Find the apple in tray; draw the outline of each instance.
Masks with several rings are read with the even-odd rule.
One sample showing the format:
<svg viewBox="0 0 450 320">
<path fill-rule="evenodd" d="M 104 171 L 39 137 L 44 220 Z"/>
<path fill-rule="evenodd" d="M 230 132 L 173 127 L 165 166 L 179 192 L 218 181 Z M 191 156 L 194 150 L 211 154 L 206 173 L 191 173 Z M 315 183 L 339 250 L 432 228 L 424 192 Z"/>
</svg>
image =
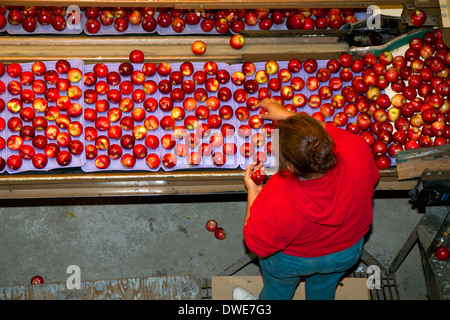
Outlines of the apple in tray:
<svg viewBox="0 0 450 320">
<path fill-rule="evenodd" d="M 85 73 L 88 77 L 90 87 L 94 87 L 98 95 L 97 101 L 84 110 L 84 120 L 93 122 L 91 126 L 85 128 L 85 140 L 94 142 L 93 148 L 89 144 L 89 156 L 83 170 L 93 171 L 109 169 L 127 170 L 139 168 L 159 169 L 159 155 L 156 150 L 159 144 L 159 138 L 156 145 L 152 139 L 160 127 L 160 119 L 154 114 L 161 107 L 173 108 L 173 101 L 155 99 L 158 89 L 158 73 L 170 72 L 170 65 L 163 63 L 158 65 L 151 62 L 145 62 L 144 53 L 140 50 L 130 50 L 129 61 L 116 64 L 97 63 L 87 68 Z M 166 102 L 171 102 L 167 106 Z"/>
<path fill-rule="evenodd" d="M 18 98 L 9 99 L 7 107 L 10 112 L 17 113 L 23 122 L 20 132 L 20 136 L 23 140 L 23 147 L 13 153 L 23 159 L 22 166 L 12 165 L 7 169 L 13 172 L 31 170 L 46 170 L 68 165 L 80 166 L 85 160 L 82 134 L 84 123 L 82 103 L 83 95 L 83 62 L 76 60 L 61 60 L 47 62 L 39 61 L 22 64 L 16 63 L 10 64 L 8 75 L 16 77 L 24 87 L 17 94 Z M 8 89 L 14 92 L 19 88 L 13 80 Z M 87 99 L 95 99 L 95 96 L 86 96 Z M 11 119 L 10 130 L 15 125 Z"/>
</svg>

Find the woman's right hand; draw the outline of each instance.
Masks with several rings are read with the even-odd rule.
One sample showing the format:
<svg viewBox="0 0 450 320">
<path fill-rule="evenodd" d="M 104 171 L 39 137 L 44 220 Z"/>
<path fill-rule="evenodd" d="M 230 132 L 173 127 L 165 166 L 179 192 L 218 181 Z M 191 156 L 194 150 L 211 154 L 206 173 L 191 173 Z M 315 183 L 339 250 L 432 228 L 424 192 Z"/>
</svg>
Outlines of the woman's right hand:
<svg viewBox="0 0 450 320">
<path fill-rule="evenodd" d="M 265 119 L 269 120 L 278 121 L 284 120 L 289 117 L 295 114 L 294 112 L 286 110 L 283 105 L 280 104 L 276 99 L 272 98 L 265 98 L 257 104 L 257 108 L 258 107 L 264 108 L 267 112 L 268 113 L 262 113 L 260 114 L 260 118 L 264 120 Z"/>
<path fill-rule="evenodd" d="M 257 194 L 261 190 L 262 186 L 257 186 L 251 177 L 254 171 L 259 170 L 264 170 L 263 165 L 262 163 L 250 163 L 252 164 L 248 165 L 245 171 L 244 178 L 244 185 L 248 192 L 253 192 Z"/>
</svg>

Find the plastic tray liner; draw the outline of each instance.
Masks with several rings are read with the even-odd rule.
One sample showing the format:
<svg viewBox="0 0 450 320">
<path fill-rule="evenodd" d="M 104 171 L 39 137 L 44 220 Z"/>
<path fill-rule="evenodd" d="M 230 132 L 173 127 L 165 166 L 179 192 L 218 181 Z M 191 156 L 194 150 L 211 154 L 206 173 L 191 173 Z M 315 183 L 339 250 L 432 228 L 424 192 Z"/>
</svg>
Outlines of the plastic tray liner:
<svg viewBox="0 0 450 320">
<path fill-rule="evenodd" d="M 83 20 L 84 22 L 83 27 L 83 31 L 88 35 L 96 36 L 97 35 L 116 35 L 121 36 L 119 35 L 136 34 L 152 34 L 157 32 L 158 26 L 151 32 L 147 31 L 142 28 L 142 23 L 143 19 L 139 25 L 133 25 L 129 22 L 127 29 L 123 31 L 119 31 L 114 27 L 114 23 L 106 26 L 102 24 L 101 25 L 99 32 L 95 33 L 91 33 L 86 30 L 85 23 L 88 21 L 83 10 L 82 12 Z M 159 12 L 156 11 L 153 18 L 158 19 Z"/>
<path fill-rule="evenodd" d="M 263 120 L 263 126 L 259 128 L 253 128 L 250 124 L 250 118 L 254 116 L 258 116 L 263 110 L 259 108 L 255 110 L 247 105 L 248 101 L 255 98 L 259 101 L 260 100 L 258 92 L 253 93 L 248 93 L 247 100 L 241 103 L 235 102 L 237 104 L 237 108 L 245 108 L 249 109 L 249 118 L 244 120 L 238 120 L 238 129 L 243 125 L 249 125 L 252 127 L 247 135 L 238 135 L 239 138 L 238 151 L 239 162 L 241 169 L 245 170 L 248 165 L 259 161 L 263 162 L 264 166 L 274 168 L 278 165 L 278 156 L 276 150 L 276 146 L 277 130 L 272 130 L 270 134 L 266 134 L 264 127 L 269 124 L 273 124 L 271 120 Z M 265 70 L 265 62 L 258 63 L 254 63 L 256 69 L 254 74 L 249 76 L 245 76 L 245 79 L 241 85 L 233 84 L 233 93 L 240 89 L 244 91 L 244 82 L 250 80 L 256 80 L 256 75 L 258 71 Z M 231 70 L 232 75 L 238 72 L 243 72 L 242 68 L 243 64 L 231 65 L 232 72 Z M 258 89 L 260 89 L 267 86 L 268 79 L 278 76 L 275 74 L 273 75 L 269 75 L 267 82 L 263 83 L 258 83 Z M 279 69 L 287 68 L 288 61 L 278 61 Z M 273 97 L 280 94 L 271 91 L 271 97 Z M 301 93 L 306 94 L 306 90 L 302 90 Z"/>
<path fill-rule="evenodd" d="M 158 24 L 156 31 L 161 35 L 166 35 L 189 34 L 204 34 L 205 32 L 201 27 L 201 21 L 205 18 L 201 18 L 200 22 L 194 25 L 190 25 L 186 23 L 184 30 L 181 32 L 175 32 L 170 24 L 168 27 L 162 27 Z M 288 30 L 286 23 L 287 18 L 280 24 L 275 24 L 274 22 L 269 30 L 280 31 L 284 30 Z M 257 31 L 261 30 L 258 22 L 254 25 L 249 25 L 244 22 L 244 30 L 249 31 Z M 365 12 L 355 12 L 355 18 L 359 21 L 366 19 L 371 15 Z M 214 27 L 208 34 L 220 34 Z M 229 31 L 233 34 L 236 34 L 231 30 Z M 315 21 L 314 16 L 310 16 L 314 19 Z M 269 16 L 270 17 L 272 13 L 270 13 Z"/>
<path fill-rule="evenodd" d="M 210 30 L 212 31 L 206 32 L 201 28 L 201 23 L 204 19 L 205 18 L 200 18 L 200 22 L 197 24 L 191 25 L 187 23 L 186 22 L 185 27 L 182 32 L 177 32 L 173 29 L 171 24 L 167 27 L 162 27 L 159 23 L 157 26 L 156 30 L 159 35 L 169 35 L 190 34 L 203 34 L 207 33 L 208 34 L 218 35 L 220 34 L 216 29 L 215 27 Z"/>
<path fill-rule="evenodd" d="M 4 17 L 5 17 L 7 22 L 6 23 L 4 27 L 0 28 L 0 32 L 8 31 L 7 30 L 8 24 L 9 24 L 7 20 L 7 17 L 9 13 L 9 10 L 5 10 L 7 11 L 5 12 Z"/>
<path fill-rule="evenodd" d="M 61 34 L 70 35 L 79 34 L 83 32 L 85 25 L 86 20 L 84 16 L 80 10 L 80 15 L 69 17 L 69 12 L 67 11 L 64 17 L 66 21 L 66 27 L 61 31 L 56 31 L 51 24 L 45 25 L 41 25 L 38 21 L 35 30 L 31 33 L 23 29 L 22 24 L 16 25 L 12 25 L 8 22 L 6 28 L 8 33 L 12 35 L 40 34 Z M 79 19 L 75 18 L 79 16 Z"/>
<path fill-rule="evenodd" d="M 0 99 L 1 99 L 0 103 L 4 104 L 5 106 L 4 110 L 0 112 L 0 140 L 3 139 L 5 146 L 4 148 L 0 149 L 0 157 L 4 159 L 6 162 L 7 156 L 7 148 L 6 144 L 8 131 L 7 126 L 7 115 L 8 111 L 7 110 L 6 105 L 9 100 L 9 94 L 7 88 L 6 88 L 10 80 L 10 78 L 7 73 L 6 71 L 3 76 L 0 77 L 0 81 L 4 84 L 5 88 L 4 92 L 0 94 Z M 7 170 L 6 169 L 6 165 L 4 168 L 0 170 L 0 173 L 2 173 Z"/>
<path fill-rule="evenodd" d="M 84 147 L 82 152 L 78 154 L 72 154 L 68 146 L 60 145 L 60 152 L 64 150 L 71 154 L 71 161 L 66 165 L 62 166 L 58 164 L 55 158 L 48 158 L 48 162 L 46 166 L 38 169 L 33 164 L 31 159 L 24 159 L 20 168 L 16 170 L 7 168 L 8 173 L 16 173 L 26 171 L 44 171 L 66 167 L 81 167 L 85 162 L 85 154 Z M 84 145 L 84 137 L 83 133 L 76 135 L 70 135 L 68 128 L 63 128 L 57 125 L 56 121 L 46 117 L 45 111 L 35 110 L 36 116 L 42 116 L 47 118 L 47 127 L 52 126 L 56 127 L 59 132 L 69 133 L 70 140 L 78 140 Z M 82 60 L 67 60 L 70 64 L 70 68 L 76 68 L 83 72 L 84 64 Z M 35 94 L 35 100 L 41 98 L 47 101 L 47 110 L 51 107 L 55 107 L 57 102 L 48 102 L 43 94 Z M 76 117 L 69 117 L 71 123 L 75 122 L 79 122 L 84 129 L 84 120 L 83 115 Z M 21 118 L 20 112 L 13 113 L 6 109 L 6 121 L 9 121 L 12 117 L 17 117 Z M 84 89 L 83 78 L 77 82 L 70 82 L 70 86 L 77 86 L 83 93 Z M 56 70 L 55 65 L 57 61 L 44 62 L 47 71 L 52 70 Z M 32 70 L 34 62 L 21 64 L 23 72 Z M 19 150 L 11 150 L 8 146 L 6 154 L 8 158 L 13 155 L 19 155 Z M 83 95 L 77 99 L 70 99 L 70 103 L 76 103 L 83 107 Z M 6 134 L 8 139 L 13 135 L 20 135 L 20 132 L 14 132 L 6 128 Z M 35 129 L 35 136 L 41 135 L 46 136 L 45 130 L 39 130 Z M 53 143 L 58 144 L 56 139 L 47 137 L 47 143 Z M 32 126 L 32 121 L 23 120 L 23 126 Z M 23 109 L 27 107 L 33 107 L 32 101 L 29 103 L 23 103 Z M 44 150 L 35 147 L 35 154 L 44 153 Z M 59 96 L 68 96 L 67 91 L 59 91 Z M 24 140 L 23 145 L 32 145 L 32 140 Z M 43 80 L 45 76 L 39 76 L 35 75 L 35 80 Z M 10 94 L 8 100 L 21 97 Z M 67 78 L 67 74 L 58 74 L 59 78 Z M 55 85 L 47 83 L 47 88 L 55 88 Z M 24 85 L 23 90 L 32 88 L 31 85 Z M 61 115 L 66 115 L 66 111 L 59 108 Z M 9 80 L 11 81 L 15 80 L 20 81 L 19 78 Z"/>
<path fill-rule="evenodd" d="M 107 131 L 96 130 L 97 137 L 107 137 L 110 145 L 118 145 L 122 147 L 122 156 L 118 158 L 108 156 L 108 149 L 98 148 L 98 156 L 94 159 L 87 159 L 81 170 L 87 172 L 95 172 L 109 170 L 134 170 L 157 171 L 161 168 L 161 164 L 154 168 L 149 167 L 146 161 L 146 157 L 151 154 L 155 154 L 161 159 L 161 150 L 159 145 L 155 150 L 146 146 L 146 138 L 151 135 L 158 137 L 158 142 L 162 135 L 162 131 L 160 127 L 151 131 L 144 121 L 149 117 L 154 116 L 160 121 L 162 114 L 161 110 L 158 108 L 153 112 L 144 109 L 144 104 L 145 100 L 155 98 L 158 102 L 161 96 L 157 91 L 151 95 L 147 94 L 143 102 L 137 102 L 132 99 L 132 93 L 128 94 L 122 94 L 122 99 L 131 99 L 133 102 L 133 109 L 141 108 L 145 110 L 145 119 L 141 121 L 134 121 L 134 126 L 140 126 L 146 128 L 145 135 L 138 139 L 134 139 L 134 146 L 139 145 L 145 145 L 147 152 L 144 158 L 138 157 L 134 166 L 130 167 L 125 167 L 121 162 L 122 157 L 127 154 L 133 156 L 133 149 L 123 148 L 120 140 L 126 135 L 133 135 L 132 129 L 128 130 L 119 124 L 126 117 L 132 117 L 132 110 L 121 112 L 121 117 L 116 121 L 108 117 L 108 111 L 112 109 L 116 108 L 120 110 L 120 103 L 112 102 L 108 100 L 106 94 L 98 94 L 98 100 L 105 100 L 109 101 L 109 109 L 106 111 L 98 112 L 97 119 L 100 117 L 107 117 L 110 121 L 110 126 L 121 126 L 122 132 L 120 138 L 112 138 Z M 110 161 L 109 165 L 102 167 L 96 166 L 96 159 L 102 155 L 108 157 Z M 119 69 L 120 63 L 106 64 L 109 72 L 116 72 L 120 74 Z M 146 76 L 144 81 L 153 81 L 158 85 L 159 77 L 156 73 L 154 76 Z M 93 71 L 95 64 L 85 65 L 85 73 Z M 133 64 L 133 71 L 142 70 L 144 64 Z M 96 129 L 95 122 L 86 120 L 86 127 L 90 127 Z M 120 82 L 116 85 L 109 85 L 109 90 L 120 90 Z M 131 76 L 121 75 L 121 82 L 127 81 L 131 81 Z M 133 84 L 133 91 L 140 89 L 143 90 L 142 84 Z M 90 108 L 96 109 L 95 103 L 91 104 L 85 102 L 85 109 Z M 96 141 L 86 140 L 86 145 L 96 145 Z M 101 81 L 107 82 L 106 78 L 98 77 L 97 84 Z M 85 88 L 95 90 L 95 86 Z"/>
<path fill-rule="evenodd" d="M 236 128 L 237 122 L 233 112 L 232 118 L 224 119 L 219 116 L 221 120 L 220 127 L 214 128 L 210 128 L 204 136 L 200 131 L 200 128 L 207 125 L 207 119 L 200 119 L 196 128 L 189 129 L 184 124 L 184 120 L 176 121 L 175 127 L 186 127 L 186 137 L 175 138 L 175 147 L 171 149 L 160 148 L 163 155 L 171 153 L 176 156 L 176 165 L 172 167 L 162 165 L 164 170 L 169 171 L 181 169 L 226 168 L 238 168 L 239 166 L 237 153 L 224 152 L 224 144 L 235 144 L 237 149 L 237 142 Z M 219 111 L 222 106 L 228 105 L 234 109 L 232 97 L 227 101 L 219 98 L 218 93 L 221 87 L 227 87 L 232 91 L 231 80 L 226 83 L 219 85 L 217 91 L 211 90 L 206 84 L 196 83 L 195 90 L 200 89 L 204 89 L 206 101 L 194 98 L 194 93 L 186 93 L 183 101 L 174 101 L 174 107 L 183 107 L 185 101 L 188 99 L 196 101 L 194 110 L 185 110 L 186 117 L 194 115 L 197 108 L 207 106 L 210 111 L 210 116 L 215 115 L 219 115 Z M 189 80 L 193 81 L 193 74 L 197 71 L 202 71 L 208 62 L 192 63 L 193 71 L 191 75 L 183 75 L 183 81 Z M 216 63 L 217 70 L 224 70 L 230 73 L 230 66 L 225 63 Z M 201 160 L 193 162 L 189 160 L 193 152 L 201 155 Z M 181 63 L 171 63 L 172 72 L 180 70 Z M 221 102 L 215 107 L 209 108 L 209 104 L 208 99 Z M 226 124 L 231 124 L 235 129 L 227 132 L 225 130 Z M 206 152 L 202 152 L 201 148 L 203 144 L 210 145 Z M 171 89 L 181 88 L 181 84 L 173 84 Z M 163 130 L 162 134 L 165 135 L 174 132 L 171 130 Z M 207 74 L 207 79 L 212 79 L 216 77 L 215 74 Z M 163 116 L 170 115 L 170 111 L 163 111 Z M 188 147 L 187 154 L 179 151 Z M 190 140 L 194 136 L 194 141 Z M 223 154 L 225 158 L 220 157 Z M 169 79 L 169 76 L 164 77 Z"/>
<path fill-rule="evenodd" d="M 268 30 L 279 31 L 288 30 L 286 23 L 287 23 L 287 19 L 283 19 L 285 20 L 280 24 L 273 23 L 270 29 Z M 361 21 L 368 18 L 371 14 L 364 12 L 355 12 L 355 13 L 354 17 L 358 20 L 356 21 Z M 244 30 L 249 31 L 258 31 L 262 29 L 259 26 L 259 22 L 254 25 L 249 25 L 244 22 L 245 27 Z M 311 17 L 315 22 L 315 19 L 314 15 L 311 15 Z M 269 19 L 272 14 L 273 13 L 269 13 Z M 231 30 L 229 31 L 234 34 L 236 33 Z M 331 29 L 328 26 L 327 29 Z"/>
</svg>

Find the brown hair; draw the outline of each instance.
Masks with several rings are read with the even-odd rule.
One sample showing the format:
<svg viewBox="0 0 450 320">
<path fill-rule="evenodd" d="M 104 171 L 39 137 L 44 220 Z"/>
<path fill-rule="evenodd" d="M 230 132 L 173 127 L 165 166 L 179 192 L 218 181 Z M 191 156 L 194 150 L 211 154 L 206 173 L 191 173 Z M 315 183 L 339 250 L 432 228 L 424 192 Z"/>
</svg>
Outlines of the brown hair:
<svg viewBox="0 0 450 320">
<path fill-rule="evenodd" d="M 294 170 L 293 174 L 306 179 L 318 173 L 326 173 L 336 165 L 336 161 L 333 149 L 334 142 L 319 121 L 305 113 L 299 113 L 280 122 L 279 127 L 279 142 L 280 160 L 279 173 L 284 175 L 287 169 L 287 164 L 291 165 L 289 169 Z"/>
</svg>

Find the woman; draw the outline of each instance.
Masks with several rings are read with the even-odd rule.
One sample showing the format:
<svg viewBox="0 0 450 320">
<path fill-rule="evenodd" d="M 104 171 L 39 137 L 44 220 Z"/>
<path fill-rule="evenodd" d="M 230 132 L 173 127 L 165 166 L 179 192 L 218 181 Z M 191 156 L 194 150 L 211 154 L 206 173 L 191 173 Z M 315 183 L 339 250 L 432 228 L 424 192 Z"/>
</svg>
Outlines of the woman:
<svg viewBox="0 0 450 320">
<path fill-rule="evenodd" d="M 361 254 L 364 236 L 369 231 L 372 221 L 372 200 L 374 189 L 378 181 L 379 173 L 370 150 L 366 143 L 358 136 L 337 127 L 330 123 L 325 124 L 303 113 L 296 114 L 288 111 L 273 99 L 265 99 L 258 105 L 268 111 L 261 118 L 279 121 L 279 169 L 263 187 L 256 185 L 251 178 L 252 171 L 262 168 L 261 164 L 248 166 L 245 173 L 244 183 L 248 192 L 248 202 L 243 231 L 246 245 L 254 253 L 259 256 L 264 285 L 258 299 L 291 299 L 299 282 L 301 277 L 305 277 L 305 287 L 306 299 L 325 300 L 334 299 L 337 284 L 346 271 L 357 263 Z M 234 299 L 255 299 L 252 295 L 242 287 L 236 287 L 233 292 Z"/>
</svg>

